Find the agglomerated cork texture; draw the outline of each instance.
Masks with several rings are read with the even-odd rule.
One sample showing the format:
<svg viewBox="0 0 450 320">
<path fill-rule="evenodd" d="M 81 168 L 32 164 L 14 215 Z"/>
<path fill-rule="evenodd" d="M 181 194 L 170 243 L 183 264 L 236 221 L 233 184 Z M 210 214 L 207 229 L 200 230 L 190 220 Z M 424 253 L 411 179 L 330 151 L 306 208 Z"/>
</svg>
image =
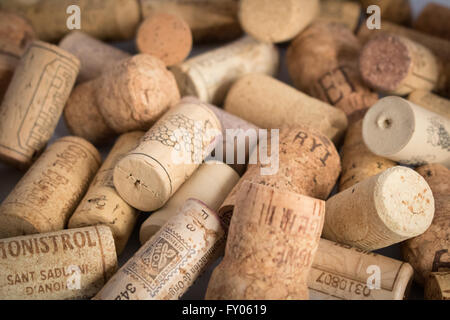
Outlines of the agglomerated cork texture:
<svg viewBox="0 0 450 320">
<path fill-rule="evenodd" d="M 427 280 L 425 287 L 425 298 L 429 300 L 450 300 L 450 272 L 432 272 Z"/>
</svg>

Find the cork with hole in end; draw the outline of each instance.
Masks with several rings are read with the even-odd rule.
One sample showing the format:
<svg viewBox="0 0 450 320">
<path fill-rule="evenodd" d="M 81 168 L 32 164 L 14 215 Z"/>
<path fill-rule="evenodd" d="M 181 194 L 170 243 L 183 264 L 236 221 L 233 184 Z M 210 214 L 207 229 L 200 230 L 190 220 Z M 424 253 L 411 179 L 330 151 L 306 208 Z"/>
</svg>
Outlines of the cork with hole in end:
<svg viewBox="0 0 450 320">
<path fill-rule="evenodd" d="M 96 148 L 82 138 L 68 136 L 59 139 L 49 146 L 26 173 L 0 205 L 0 238 L 5 238 L 22 235 L 55 231 L 63 229 L 88 187 L 91 180 L 99 168 L 101 161 L 100 155 Z"/>
<path fill-rule="evenodd" d="M 94 226 L 92 227 L 64 230 L 48 233 L 16 237 L 0 240 L 0 272 L 2 276 L 0 280 L 0 300 L 37 300 L 88 299 L 95 295 L 105 284 L 117 269 L 117 258 L 112 235 L 110 229 L 106 226 Z"/>
<path fill-rule="evenodd" d="M 450 119 L 450 100 L 444 98 L 429 91 L 425 90 L 415 90 L 408 96 L 408 100 L 415 104 L 427 109 L 449 119 Z"/>
<path fill-rule="evenodd" d="M 246 74 L 253 73 L 262 73 L 270 75 L 274 75 L 277 73 L 279 64 L 279 53 L 274 45 L 260 42 L 248 36 L 242 38 L 226 45 L 191 58 L 170 68 L 176 79 L 180 92 L 182 96 L 194 96 L 205 102 L 221 105 L 225 98 L 227 93 L 234 81 Z"/>
<path fill-rule="evenodd" d="M 194 172 L 215 146 L 217 137 L 221 135 L 221 126 L 220 122 L 212 111 L 201 103 L 187 102 L 181 102 L 173 107 L 159 119 L 143 137 L 138 146 L 119 161 L 115 167 L 113 177 L 114 185 L 118 193 L 128 204 L 142 211 L 151 211 L 161 208 L 167 201 Z"/>
<path fill-rule="evenodd" d="M 79 69 L 79 62 L 77 58 L 56 46 L 39 41 L 34 41 L 30 45 L 18 64 L 0 108 L 0 158 L 4 161 L 22 169 L 27 168 L 43 149 L 53 134 L 76 79 Z"/>
<path fill-rule="evenodd" d="M 241 0 L 239 6 L 239 10 L 238 14 L 241 25 L 245 32 L 254 38 L 264 42 L 273 43 L 285 42 L 292 39 L 303 30 L 318 16 L 320 9 L 319 0 Z"/>
<path fill-rule="evenodd" d="M 101 143 L 109 137 L 126 132 L 138 130 L 148 130 L 168 109 L 179 101 L 180 95 L 174 77 L 166 68 L 162 61 L 152 56 L 144 54 L 139 54 L 123 60 L 112 66 L 98 78 L 81 84 L 75 88 L 68 101 L 64 111 L 64 117 L 67 125 L 72 133 L 82 137 L 94 143 Z"/>
<path fill-rule="evenodd" d="M 200 201 L 194 199 L 190 199 L 185 202 L 176 215 L 172 216 L 156 234 L 142 246 L 139 250 L 108 282 L 93 299 L 99 300 L 178 300 L 204 271 L 213 262 L 222 254 L 225 243 L 226 231 L 216 213 Z"/>
<path fill-rule="evenodd" d="M 370 251 L 386 247 L 391 245 L 417 236 L 425 232 L 431 224 L 434 215 L 435 205 L 432 191 L 424 179 L 413 170 L 406 167 L 397 166 L 389 169 L 377 175 L 369 178 L 337 194 L 327 200 L 325 220 L 322 237 L 326 239 L 354 246 L 364 250 Z"/>
<path fill-rule="evenodd" d="M 430 273 L 431 272 L 450 271 L 450 194 L 450 170 L 443 166 L 438 164 L 432 164 L 419 167 L 416 170 L 427 182 L 432 190 L 435 201 L 435 215 L 432 224 L 423 234 L 402 243 L 402 251 L 404 259 L 410 263 L 416 271 L 415 278 L 419 283 L 424 284 Z"/>
<path fill-rule="evenodd" d="M 348 123 L 346 115 L 343 111 L 333 107 L 326 103 L 311 97 L 274 78 L 260 74 L 251 74 L 243 77 L 236 81 L 231 88 L 227 96 L 224 106 L 225 111 L 235 115 L 260 127 L 266 129 L 276 129 L 285 126 L 309 126 L 325 135 L 334 142 L 337 143 L 342 139 Z"/>
<path fill-rule="evenodd" d="M 109 226 L 113 234 L 115 245 L 118 255 L 122 252 L 126 245 L 138 218 L 137 211 L 126 203 L 118 194 L 115 189 L 113 183 L 113 172 L 115 164 L 127 153 L 137 145 L 144 132 L 136 131 L 123 134 L 119 137 L 102 165 L 93 180 L 88 190 L 72 215 L 68 223 L 68 228 L 76 228 L 101 224 Z"/>
<path fill-rule="evenodd" d="M 351 31 L 355 30 L 359 23 L 360 18 L 361 14 L 361 5 L 356 2 L 351 1 L 337 0 L 320 0 L 320 11 L 319 15 L 316 20 L 327 22 L 339 23 L 344 25 L 348 27 Z"/>
<path fill-rule="evenodd" d="M 192 47 L 192 34 L 188 24 L 180 16 L 164 13 L 154 13 L 145 19 L 140 25 L 137 32 L 136 41 L 136 45 L 139 52 L 152 55 L 162 60 L 166 66 L 174 65 L 185 60 L 191 51 Z"/>
<path fill-rule="evenodd" d="M 414 28 L 422 32 L 445 39 L 450 41 L 450 7 L 436 3 L 428 3 L 423 9 L 418 17 L 414 23 Z"/>
<path fill-rule="evenodd" d="M 383 98 L 372 107 L 366 114 L 363 121 L 363 138 L 366 145 L 370 151 L 377 155 L 388 158 L 403 164 L 412 165 L 421 165 L 429 163 L 440 163 L 450 168 L 450 120 L 399 97 L 392 96 Z"/>
<path fill-rule="evenodd" d="M 214 270 L 209 282 L 205 298 L 209 300 L 254 300 L 277 299 L 308 300 L 307 278 L 318 247 L 325 211 L 325 205 L 324 201 L 295 193 L 278 190 L 272 187 L 260 185 L 246 181 L 241 186 L 236 202 L 236 209 L 230 224 L 224 258 Z"/>
<path fill-rule="evenodd" d="M 427 280 L 425 287 L 424 296 L 425 294 L 425 299 L 430 300 L 450 300 L 450 272 L 432 272 Z"/>
<path fill-rule="evenodd" d="M 291 78 L 298 89 L 314 97 L 333 105 L 345 112 L 348 118 L 352 120 L 374 104 L 378 99 L 378 95 L 366 86 L 359 73 L 358 62 L 361 46 L 359 42 L 350 29 L 341 24 L 322 22 L 315 22 L 294 39 L 290 44 L 287 54 L 287 66 Z"/>
<path fill-rule="evenodd" d="M 73 31 L 67 35 L 59 42 L 59 47 L 75 55 L 81 61 L 80 71 L 78 77 L 78 82 L 83 82 L 94 79 L 100 76 L 102 72 L 108 70 L 114 64 L 131 56 L 130 54 L 105 43 L 81 31 Z"/>
<path fill-rule="evenodd" d="M 382 22 L 384 28 L 384 21 L 389 21 L 400 24 L 409 25 L 412 19 L 412 11 L 411 6 L 409 0 L 379 0 L 375 1 L 371 0 L 359 0 L 362 5 L 363 11 L 365 14 L 368 6 L 375 5 L 379 6 Z M 372 14 L 373 12 L 369 13 Z"/>
</svg>

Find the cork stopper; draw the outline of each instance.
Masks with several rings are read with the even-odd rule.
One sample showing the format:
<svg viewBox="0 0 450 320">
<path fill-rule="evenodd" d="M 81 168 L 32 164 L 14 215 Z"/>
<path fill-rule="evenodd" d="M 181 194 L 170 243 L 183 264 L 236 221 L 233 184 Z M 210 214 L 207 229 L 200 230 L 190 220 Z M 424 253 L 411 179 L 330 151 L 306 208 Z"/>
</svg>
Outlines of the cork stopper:
<svg viewBox="0 0 450 320">
<path fill-rule="evenodd" d="M 450 170 L 444 166 L 439 164 L 428 164 L 430 165 L 425 165 L 418 168 L 416 170 L 427 182 L 431 188 L 434 194 L 450 194 Z"/>
<path fill-rule="evenodd" d="M 26 50 L 29 44 L 36 38 L 35 33 L 29 22 L 20 16 L 12 13 L 0 11 L 0 55 L 7 53 L 11 55 L 19 56 L 23 54 Z"/>
<path fill-rule="evenodd" d="M 418 17 L 414 23 L 414 28 L 422 32 L 445 39 L 450 41 L 450 7 L 436 3 L 430 2 L 423 9 Z"/>
<path fill-rule="evenodd" d="M 449 100 L 425 90 L 415 90 L 408 96 L 408 100 L 415 104 L 427 109 L 440 115 L 447 118 L 450 118 L 450 100 Z"/>
<path fill-rule="evenodd" d="M 352 31 L 355 30 L 359 23 L 361 12 L 361 6 L 358 2 L 339 0 L 320 0 L 320 12 L 318 17 L 316 20 L 327 22 L 339 23 L 344 25 Z"/>
<path fill-rule="evenodd" d="M 425 286 L 425 298 L 428 300 L 450 300 L 450 272 L 434 272 L 430 274 L 430 275 Z"/>
<path fill-rule="evenodd" d="M 412 19 L 412 11 L 411 6 L 409 0 L 378 0 L 375 2 L 372 0 L 360 0 L 364 12 L 366 12 L 368 6 L 376 4 L 380 7 L 381 11 L 381 19 L 383 20 L 383 24 L 382 28 L 384 28 L 384 20 L 393 22 L 399 24 L 409 25 Z"/>
</svg>

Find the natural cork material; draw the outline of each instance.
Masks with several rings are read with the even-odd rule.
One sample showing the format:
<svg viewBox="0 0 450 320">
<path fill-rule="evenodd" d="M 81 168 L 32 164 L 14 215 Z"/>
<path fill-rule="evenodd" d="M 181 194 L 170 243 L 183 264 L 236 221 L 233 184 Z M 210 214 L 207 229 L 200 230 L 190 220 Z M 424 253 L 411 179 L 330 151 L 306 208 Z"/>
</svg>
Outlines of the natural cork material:
<svg viewBox="0 0 450 320">
<path fill-rule="evenodd" d="M 413 268 L 407 263 L 386 257 L 372 252 L 366 251 L 343 244 L 321 239 L 319 245 L 311 270 L 308 277 L 308 286 L 311 300 L 402 300 L 408 296 L 413 276 Z M 377 282 L 373 267 L 378 267 L 380 271 L 379 284 Z"/>
<path fill-rule="evenodd" d="M 189 199 L 177 213 L 147 242 L 138 251 L 107 283 L 94 299 L 99 300 L 178 300 L 211 263 L 215 261 L 223 251 L 225 242 L 226 232 L 215 212 L 198 200 Z"/>
<path fill-rule="evenodd" d="M 239 18 L 242 28 L 251 36 L 263 42 L 276 43 L 287 41 L 293 38 L 303 30 L 318 16 L 320 9 L 319 0 L 241 0 L 239 6 Z"/>
<path fill-rule="evenodd" d="M 138 51 L 144 53 L 152 55 L 162 60 L 167 67 L 184 61 L 189 54 L 192 48 L 192 34 L 188 24 L 180 16 L 163 13 L 155 13 L 144 20 L 139 27 L 137 32 L 136 43 Z"/>
<path fill-rule="evenodd" d="M 0 239 L 22 235 L 55 231 L 63 229 L 88 187 L 91 180 L 100 166 L 101 158 L 96 148 L 82 138 L 68 136 L 59 139 L 49 146 L 22 178 L 0 206 Z"/>
<path fill-rule="evenodd" d="M 64 111 L 64 116 L 67 126 L 74 135 L 80 136 L 94 143 L 101 143 L 110 137 L 121 133 L 138 130 L 147 131 L 168 108 L 176 104 L 180 98 L 179 92 L 173 75 L 168 71 L 162 61 L 152 56 L 144 54 L 139 54 L 124 60 L 112 66 L 98 78 L 82 84 L 76 87 L 70 97 Z"/>
<path fill-rule="evenodd" d="M 182 63 L 174 66 L 170 69 L 176 78 L 181 95 L 186 96 L 191 95 L 199 98 L 200 100 L 218 105 L 222 104 L 231 85 L 239 78 L 250 73 L 261 73 L 271 75 L 277 74 L 279 63 L 279 53 L 274 45 L 260 42 L 250 37 L 246 36 L 229 44 L 194 57 L 189 59 Z"/>
<path fill-rule="evenodd" d="M 450 300 L 450 272 L 434 272 L 430 274 L 430 275 L 425 286 L 425 298 L 428 300 Z"/>
<path fill-rule="evenodd" d="M 392 96 L 383 98 L 371 108 L 366 114 L 363 121 L 363 138 L 366 145 L 370 151 L 377 155 L 388 158 L 399 163 L 418 166 L 429 163 L 440 163 L 450 168 L 450 120 L 399 97 Z"/>
<path fill-rule="evenodd" d="M 136 210 L 127 204 L 117 193 L 113 184 L 113 171 L 116 164 L 126 153 L 135 148 L 144 133 L 138 131 L 123 134 L 118 139 L 94 178 L 86 194 L 79 204 L 69 221 L 68 228 L 74 228 L 102 224 L 109 226 L 113 234 L 118 256 L 122 252 L 126 245 L 138 218 Z"/>
<path fill-rule="evenodd" d="M 117 269 L 117 258 L 112 235 L 110 229 L 104 225 L 84 228 L 65 230 L 49 233 L 17 237 L 0 240 L 0 272 L 2 276 L 0 280 L 0 300 L 41 300 L 88 299 L 95 295 L 105 284 Z"/>
<path fill-rule="evenodd" d="M 450 100 L 444 98 L 425 90 L 415 90 L 408 96 L 408 100 L 415 104 L 427 109 L 438 114 L 442 116 L 450 119 Z"/>
<path fill-rule="evenodd" d="M 385 20 L 400 24 L 409 25 L 412 19 L 412 11 L 409 0 L 376 0 L 378 1 L 370 0 L 359 0 L 362 5 L 363 11 L 365 14 L 367 11 L 367 7 L 371 5 L 376 5 L 380 7 L 381 12 L 382 28 L 384 28 L 384 22 Z"/>
<path fill-rule="evenodd" d="M 287 53 L 287 65 L 290 76 L 296 88 L 316 98 L 335 106 L 345 112 L 348 118 L 352 120 L 374 104 L 378 99 L 378 95 L 368 88 L 362 81 L 358 66 L 358 59 L 361 48 L 359 41 L 349 28 L 341 24 L 322 22 L 315 22 L 292 41 Z"/>
<path fill-rule="evenodd" d="M 334 241 L 354 246 L 364 250 L 370 251 L 385 247 L 417 236 L 425 232 L 431 224 L 435 209 L 434 199 L 430 188 L 424 179 L 413 170 L 406 167 L 397 166 L 389 169 L 375 176 L 369 178 L 335 195 L 327 200 L 325 220 L 322 237 Z"/>
<path fill-rule="evenodd" d="M 343 24 L 348 27 L 353 32 L 358 26 L 361 14 L 361 5 L 356 2 L 351 1 L 337 0 L 320 0 L 320 12 L 317 20 L 325 22 L 331 22 Z"/>
<path fill-rule="evenodd" d="M 230 224 L 224 258 L 211 276 L 205 298 L 211 300 L 252 300 L 275 299 L 289 300 L 308 299 L 307 278 L 318 247 L 325 211 L 325 205 L 324 201 L 308 197 L 300 194 L 282 191 L 271 187 L 245 182 L 241 186 L 236 203 L 236 209 Z"/>
<path fill-rule="evenodd" d="M 56 46 L 39 41 L 34 41 L 28 48 L 26 53 L 22 57 L 16 69 L 0 108 L 0 159 L 22 169 L 26 169 L 43 149 L 54 132 L 66 102 L 74 85 L 79 69 L 79 62 L 77 58 Z"/>
<path fill-rule="evenodd" d="M 234 83 L 226 99 L 224 107 L 225 110 L 264 129 L 276 129 L 285 126 L 309 126 L 325 135 L 336 143 L 342 139 L 347 126 L 347 118 L 344 112 L 326 103 L 311 97 L 271 77 L 259 74 L 252 74 L 243 77 Z"/>
<path fill-rule="evenodd" d="M 142 211 L 151 211 L 161 208 L 167 201 L 194 172 L 200 165 L 203 160 L 212 150 L 216 143 L 217 136 L 221 136 L 221 126 L 220 122 L 212 111 L 201 103 L 183 102 L 172 108 L 142 137 L 139 145 L 118 162 L 114 170 L 114 184 L 120 196 L 130 205 Z"/>
<path fill-rule="evenodd" d="M 414 23 L 414 28 L 422 32 L 445 39 L 450 41 L 450 8 L 446 6 L 435 3 L 428 3 L 423 9 L 418 17 Z"/>
</svg>

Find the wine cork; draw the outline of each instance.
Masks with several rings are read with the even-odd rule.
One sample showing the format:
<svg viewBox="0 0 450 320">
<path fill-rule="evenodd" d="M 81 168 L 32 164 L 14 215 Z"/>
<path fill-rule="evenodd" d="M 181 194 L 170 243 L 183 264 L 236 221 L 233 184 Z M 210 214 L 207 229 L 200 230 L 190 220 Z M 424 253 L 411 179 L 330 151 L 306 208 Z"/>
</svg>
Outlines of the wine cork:
<svg viewBox="0 0 450 320">
<path fill-rule="evenodd" d="M 320 9 L 319 0 L 241 0 L 239 7 L 239 19 L 242 27 L 246 33 L 258 40 L 265 42 L 276 43 L 287 41 L 292 39 L 303 30 L 318 16 Z"/>
<path fill-rule="evenodd" d="M 127 204 L 117 193 L 113 184 L 113 172 L 115 164 L 127 153 L 135 147 L 144 133 L 138 131 L 124 134 L 118 138 L 111 151 L 94 178 L 87 192 L 68 222 L 68 228 L 76 228 L 101 224 L 109 226 L 113 235 L 118 256 L 122 252 L 126 245 L 138 218 L 136 210 Z"/>
<path fill-rule="evenodd" d="M 237 15 L 238 9 L 238 0 L 179 0 L 140 0 L 142 15 L 147 17 L 155 13 L 162 12 L 177 15 L 187 22 L 192 32 L 195 43 L 199 43 L 225 41 L 233 40 L 237 38 L 243 33 L 239 23 Z"/>
<path fill-rule="evenodd" d="M 39 39 L 50 42 L 59 40 L 73 29 L 68 27 L 73 25 L 76 27 L 78 22 L 84 32 L 96 38 L 114 40 L 123 40 L 132 38 L 135 33 L 137 25 L 140 19 L 140 12 L 139 5 L 137 0 L 43 0 L 36 1 L 14 0 L 3 0 L 0 4 L 0 9 L 20 14 L 29 20 L 36 32 Z M 73 5 L 78 6 L 78 10 L 72 8 Z"/>
<path fill-rule="evenodd" d="M 415 104 L 427 109 L 442 116 L 450 119 L 450 100 L 444 98 L 425 90 L 415 90 L 408 96 L 408 100 Z"/>
<path fill-rule="evenodd" d="M 160 59 L 168 66 L 180 63 L 186 59 L 192 48 L 192 34 L 188 24 L 180 16 L 163 13 L 155 13 L 144 20 L 139 27 L 137 33 L 136 44 L 139 52 L 152 55 Z"/>
<path fill-rule="evenodd" d="M 364 143 L 362 133 L 362 120 L 357 121 L 357 122 L 350 124 L 345 137 L 341 155 L 342 171 L 339 182 L 339 190 L 342 191 L 368 178 L 376 175 L 384 171 L 389 168 L 396 166 L 395 162 L 385 158 L 375 155 L 368 149 Z"/>
<path fill-rule="evenodd" d="M 223 250 L 226 234 L 220 220 L 212 210 L 198 200 L 190 199 L 183 206 L 153 237 L 142 246 L 139 250 L 108 282 L 105 286 L 93 299 L 100 300 L 178 300 L 210 264 L 215 261 Z"/>
<path fill-rule="evenodd" d="M 322 237 L 326 239 L 354 246 L 364 250 L 371 251 L 397 243 L 424 233 L 431 224 L 435 209 L 433 196 L 430 188 L 424 179 L 413 170 L 406 167 L 397 166 L 389 169 L 375 176 L 369 178 L 335 195 L 327 200 L 325 222 Z"/>
<path fill-rule="evenodd" d="M 351 1 L 335 0 L 320 0 L 320 12 L 317 20 L 327 22 L 331 22 L 343 24 L 347 26 L 350 30 L 354 31 L 358 26 L 361 14 L 361 6 L 359 3 Z"/>
<path fill-rule="evenodd" d="M 414 28 L 422 32 L 435 36 L 443 38 L 450 41 L 450 7 L 431 2 L 426 5 L 423 9 L 418 17 L 414 23 Z"/>
<path fill-rule="evenodd" d="M 383 25 L 385 20 L 400 24 L 409 25 L 412 19 L 412 11 L 411 6 L 409 0 L 376 0 L 378 1 L 370 0 L 360 0 L 364 12 L 367 12 L 367 7 L 373 5 L 378 5 L 381 11 L 381 17 L 382 23 Z"/>
<path fill-rule="evenodd" d="M 348 117 L 352 119 L 374 104 L 378 99 L 378 95 L 368 88 L 362 81 L 358 66 L 358 59 L 361 48 L 359 41 L 347 27 L 339 24 L 323 22 L 315 22 L 292 41 L 287 53 L 287 62 L 288 70 L 296 88 L 316 98 L 335 106 L 345 112 Z"/>
<path fill-rule="evenodd" d="M 34 41 L 20 60 L 2 103 L 0 111 L 0 159 L 20 168 L 27 168 L 42 150 L 52 135 L 54 131 L 73 86 L 79 70 L 79 63 L 78 59 L 58 47 L 39 41 Z"/>
<path fill-rule="evenodd" d="M 310 290 L 310 299 L 315 296 L 319 295 L 323 295 L 325 299 L 332 298 L 342 300 L 403 300 L 409 293 L 410 287 L 412 283 L 413 273 L 413 268 L 407 263 L 394 259 L 389 258 L 372 252 L 366 251 L 343 244 L 321 239 L 308 278 L 308 286 Z"/>
<path fill-rule="evenodd" d="M 370 109 L 366 114 L 363 121 L 363 138 L 366 145 L 370 151 L 377 155 L 388 158 L 403 164 L 414 165 L 421 165 L 429 163 L 440 163 L 450 168 L 450 147 L 449 142 L 450 120 L 399 97 L 384 97 Z"/>
<path fill-rule="evenodd" d="M 2 276 L 0 280 L 0 300 L 50 300 L 73 299 L 88 299 L 97 293 L 117 269 L 117 259 L 112 235 L 110 229 L 104 225 L 84 228 L 65 230 L 49 233 L 17 237 L 0 240 L 0 272 Z"/>
<path fill-rule="evenodd" d="M 298 125 L 309 126 L 321 132 L 336 143 L 342 138 L 347 127 L 347 118 L 344 112 L 325 103 L 300 92 L 278 80 L 264 75 L 256 74 L 252 74 L 243 77 L 234 83 L 227 96 L 224 106 L 225 110 L 239 117 L 256 125 L 261 128 L 270 129 L 280 128 L 284 126 L 296 126 Z"/>
<path fill-rule="evenodd" d="M 191 58 L 180 64 L 174 66 L 170 69 L 175 77 L 182 96 L 186 96 L 191 95 L 199 98 L 200 100 L 218 105 L 222 104 L 229 89 L 234 81 L 245 74 L 257 72 L 272 75 L 277 73 L 279 62 L 279 54 L 274 45 L 259 42 L 247 36 L 227 45 Z"/>
<path fill-rule="evenodd" d="M 215 269 L 209 281 L 205 299 L 216 300 L 308 299 L 307 279 L 319 242 L 325 211 L 325 202 L 299 194 L 277 190 L 263 185 L 245 182 L 240 189 L 236 204 L 236 209 L 230 224 L 224 259 Z"/>
<path fill-rule="evenodd" d="M 84 194 L 91 180 L 99 167 L 101 160 L 100 154 L 91 144 L 81 138 L 68 136 L 59 139 L 49 146 L 22 178 L 0 206 L 0 239 L 10 237 L 22 235 L 55 231 L 63 229 L 74 210 Z"/>
<path fill-rule="evenodd" d="M 430 276 L 425 287 L 425 298 L 429 300 L 450 300 L 450 272 L 435 272 L 430 274 Z"/>
<path fill-rule="evenodd" d="M 216 136 L 221 135 L 221 123 L 210 109 L 201 104 L 186 102 L 182 102 L 176 106 L 171 108 L 142 138 L 139 145 L 118 162 L 114 170 L 114 185 L 121 197 L 130 205 L 142 211 L 151 211 L 161 208 L 167 201 L 192 174 L 198 168 L 205 157 L 210 153 L 216 142 Z"/>
<path fill-rule="evenodd" d="M 404 259 L 412 265 L 416 272 L 416 281 L 423 285 L 431 272 L 446 271 L 450 271 L 450 253 L 449 255 L 450 243 L 449 233 L 450 227 L 450 170 L 441 165 L 435 164 L 420 167 L 416 170 L 427 182 L 432 190 L 435 201 L 435 213 L 433 221 L 430 227 L 423 234 L 402 243 L 402 251 Z"/>
<path fill-rule="evenodd" d="M 176 215 L 184 203 L 190 198 L 199 200 L 214 211 L 218 210 L 224 199 L 239 180 L 239 175 L 229 166 L 223 163 L 217 162 L 203 163 L 169 200 L 164 207 L 153 213 L 145 220 L 140 229 L 140 240 L 141 244 L 145 243 L 165 225 L 172 217 Z"/>
<path fill-rule="evenodd" d="M 67 35 L 59 42 L 59 47 L 75 55 L 81 61 L 80 71 L 78 77 L 78 82 L 83 82 L 94 79 L 100 76 L 102 72 L 107 70 L 114 64 L 126 58 L 131 57 L 128 53 L 118 49 L 92 37 L 92 36 L 80 31 L 73 31 Z"/>
<path fill-rule="evenodd" d="M 115 64 L 98 78 L 77 86 L 70 97 L 64 111 L 64 116 L 67 126 L 74 135 L 80 136 L 94 143 L 101 143 L 108 137 L 125 132 L 139 130 L 148 130 L 161 116 L 168 108 L 176 104 L 180 98 L 177 86 L 174 78 L 159 59 L 145 54 L 139 54 Z"/>
</svg>

